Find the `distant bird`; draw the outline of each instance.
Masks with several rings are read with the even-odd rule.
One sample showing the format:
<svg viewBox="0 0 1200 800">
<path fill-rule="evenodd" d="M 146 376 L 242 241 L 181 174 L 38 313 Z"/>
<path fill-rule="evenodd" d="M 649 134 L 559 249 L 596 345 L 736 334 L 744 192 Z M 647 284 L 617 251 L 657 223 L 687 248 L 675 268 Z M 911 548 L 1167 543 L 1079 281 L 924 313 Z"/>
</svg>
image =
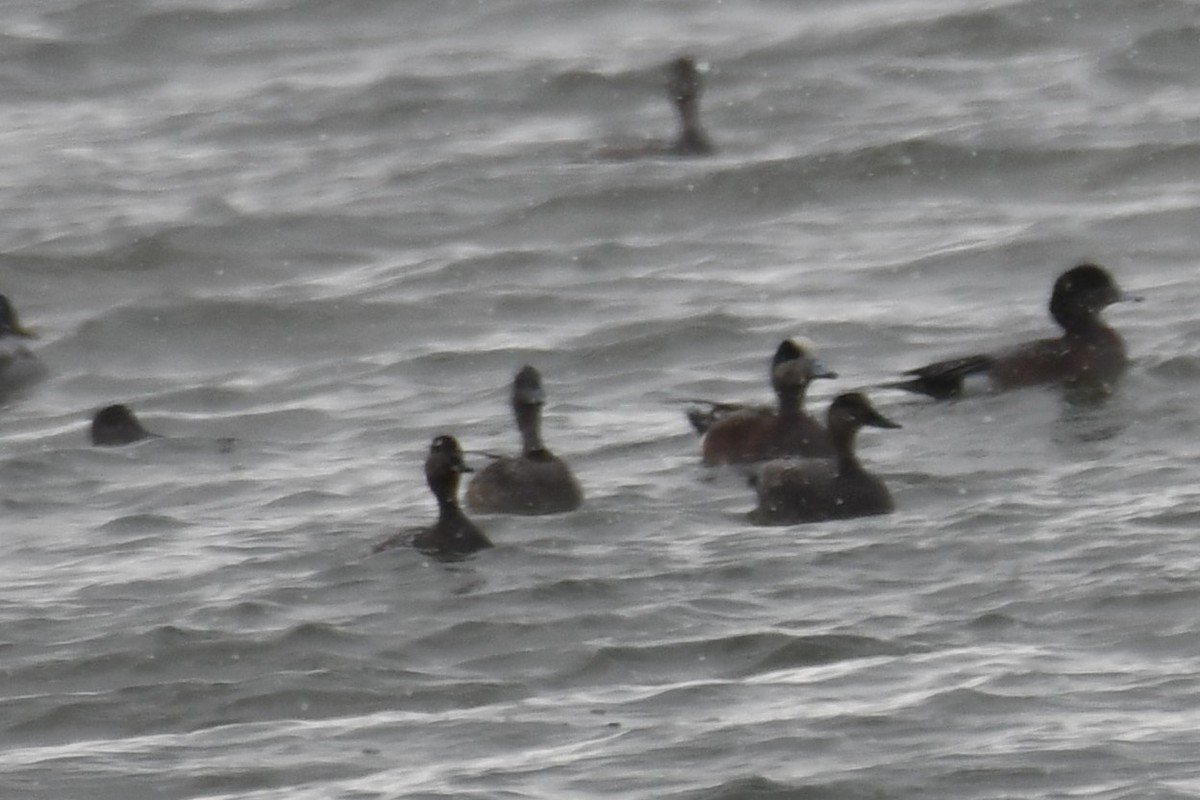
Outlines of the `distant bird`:
<svg viewBox="0 0 1200 800">
<path fill-rule="evenodd" d="M 770 381 L 777 398 L 776 408 L 705 402 L 710 408 L 689 410 L 688 417 L 695 430 L 704 434 L 702 446 L 704 463 L 708 465 L 752 463 L 785 456 L 830 457 L 834 455 L 833 444 L 824 428 L 804 410 L 804 398 L 809 383 L 818 378 L 837 378 L 837 373 L 826 368 L 811 352 L 808 344 L 785 339 L 777 348 L 770 366 Z"/>
<path fill-rule="evenodd" d="M 1121 291 L 1107 270 L 1094 264 L 1083 264 L 1061 274 L 1055 282 L 1049 304 L 1050 315 L 1064 331 L 1061 337 L 1031 341 L 994 354 L 979 354 L 942 361 L 903 372 L 911 378 L 892 383 L 883 384 L 881 388 L 897 388 L 939 399 L 955 398 L 962 394 L 965 379 L 976 375 L 986 377 L 992 389 L 999 391 L 1040 384 L 1057 383 L 1069 388 L 1111 390 L 1126 369 L 1127 361 L 1125 344 L 1119 334 L 1101 319 L 1100 312 L 1112 303 L 1142 298 L 1128 295 Z"/>
<path fill-rule="evenodd" d="M 541 438 L 541 417 L 545 396 L 540 374 L 533 366 L 525 366 L 516 375 L 512 383 L 511 405 L 522 440 L 522 449 L 520 455 L 499 457 L 476 474 L 467 488 L 466 501 L 469 508 L 477 512 L 537 515 L 558 513 L 576 510 L 583 501 L 582 489 L 566 463 L 546 447 Z"/>
<path fill-rule="evenodd" d="M 699 114 L 699 101 L 703 91 L 701 71 L 693 57 L 685 55 L 672 60 L 667 66 L 667 93 L 679 116 L 679 133 L 674 140 L 653 142 L 632 146 L 603 148 L 595 154 L 602 159 L 621 160 L 660 156 L 695 157 L 710 155 L 715 149 L 700 123 Z"/>
<path fill-rule="evenodd" d="M 714 151 L 714 147 L 703 129 L 699 120 L 699 101 L 703 88 L 700 70 L 692 57 L 684 55 L 675 59 L 668 66 L 669 79 L 667 84 L 668 94 L 675 106 L 680 120 L 680 132 L 674 143 L 672 150 L 675 155 L 684 156 L 701 156 L 710 154 Z"/>
<path fill-rule="evenodd" d="M 455 560 L 493 546 L 490 540 L 464 513 L 458 504 L 457 493 L 461 473 L 473 471 L 464 462 L 462 449 L 454 436 L 440 435 L 433 439 L 424 468 L 427 483 L 438 504 L 438 516 L 434 525 L 424 528 L 403 530 L 375 546 L 371 552 L 377 553 L 394 547 L 410 545 L 424 553 L 445 560 Z"/>
<path fill-rule="evenodd" d="M 781 525 L 885 514 L 893 511 L 893 501 L 887 488 L 880 479 L 866 471 L 855 455 L 855 437 L 861 427 L 897 428 L 901 426 L 876 411 L 865 396 L 859 393 L 846 393 L 838 396 L 830 406 L 827 423 L 837 454 L 834 460 L 808 459 L 781 459 L 767 462 L 759 468 L 754 481 L 758 497 L 758 505 L 748 516 L 753 523 L 763 525 Z"/>
<path fill-rule="evenodd" d="M 95 413 L 91 421 L 90 432 L 91 443 L 95 446 L 116 446 L 129 444 L 148 438 L 161 438 L 156 434 L 147 431 L 141 424 L 131 409 L 124 405 L 114 404 L 101 409 Z"/>
<path fill-rule="evenodd" d="M 20 323 L 14 307 L 6 296 L 0 294 L 0 395 L 21 389 L 43 377 L 45 373 L 45 367 L 39 358 L 25 346 L 24 341 L 37 337 Z"/>
</svg>

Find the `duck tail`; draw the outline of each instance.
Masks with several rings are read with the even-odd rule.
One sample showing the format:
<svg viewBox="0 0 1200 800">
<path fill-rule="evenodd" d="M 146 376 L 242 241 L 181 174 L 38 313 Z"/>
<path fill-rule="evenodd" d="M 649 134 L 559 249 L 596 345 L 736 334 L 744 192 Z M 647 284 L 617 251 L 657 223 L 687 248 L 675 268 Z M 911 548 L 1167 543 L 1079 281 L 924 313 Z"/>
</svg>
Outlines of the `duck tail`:
<svg viewBox="0 0 1200 800">
<path fill-rule="evenodd" d="M 671 402 L 684 403 L 702 407 L 689 408 L 685 413 L 690 424 L 698 435 L 703 436 L 714 423 L 723 418 L 745 407 L 741 404 L 720 402 L 697 398 L 682 398 Z"/>
<path fill-rule="evenodd" d="M 903 380 L 879 384 L 877 388 L 898 389 L 927 396 L 940 400 L 957 398 L 962 395 L 964 380 L 969 376 L 985 374 L 994 366 L 994 358 L 986 355 L 974 355 L 934 363 L 923 367 L 907 370 L 901 374 L 912 377 Z"/>
</svg>

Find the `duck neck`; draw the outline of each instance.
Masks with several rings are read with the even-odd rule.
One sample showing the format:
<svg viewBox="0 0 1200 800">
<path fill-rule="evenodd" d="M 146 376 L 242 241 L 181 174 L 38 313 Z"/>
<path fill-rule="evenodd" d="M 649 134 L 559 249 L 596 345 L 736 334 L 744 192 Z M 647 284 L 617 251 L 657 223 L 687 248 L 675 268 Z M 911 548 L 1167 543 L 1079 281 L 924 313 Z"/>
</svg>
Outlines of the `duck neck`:
<svg viewBox="0 0 1200 800">
<path fill-rule="evenodd" d="M 699 104 L 697 99 L 693 97 L 677 98 L 676 105 L 680 119 L 680 135 L 677 142 L 677 148 L 682 152 L 706 152 L 712 148 L 700 124 L 699 117 Z"/>
<path fill-rule="evenodd" d="M 541 408 L 540 404 L 522 404 L 514 404 L 514 412 L 519 430 L 521 434 L 523 454 L 527 456 L 544 453 L 545 447 L 542 441 L 540 427 Z"/>
<path fill-rule="evenodd" d="M 838 474 L 842 476 L 862 472 L 863 469 L 855 453 L 855 440 L 859 427 L 855 425 L 839 425 L 831 428 L 830 433 L 837 457 Z"/>
<path fill-rule="evenodd" d="M 777 385 L 775 388 L 778 401 L 778 411 L 781 418 L 791 420 L 798 419 L 802 414 L 802 407 L 805 394 L 805 387 L 792 385 Z"/>
<path fill-rule="evenodd" d="M 438 525 L 444 525 L 450 524 L 463 517 L 463 513 L 455 498 L 452 497 L 445 500 L 439 498 Z"/>
<path fill-rule="evenodd" d="M 1064 330 L 1068 336 L 1077 335 L 1087 335 L 1098 330 L 1104 330 L 1109 328 L 1100 316 L 1100 310 L 1077 303 L 1058 301 L 1052 297 L 1050 311 L 1052 317 Z"/>
<path fill-rule="evenodd" d="M 461 510 L 458 504 L 457 493 L 459 482 L 459 476 L 457 472 L 452 472 L 448 474 L 429 477 L 427 482 L 438 503 L 439 513 L 439 519 L 447 519 L 461 514 Z"/>
</svg>

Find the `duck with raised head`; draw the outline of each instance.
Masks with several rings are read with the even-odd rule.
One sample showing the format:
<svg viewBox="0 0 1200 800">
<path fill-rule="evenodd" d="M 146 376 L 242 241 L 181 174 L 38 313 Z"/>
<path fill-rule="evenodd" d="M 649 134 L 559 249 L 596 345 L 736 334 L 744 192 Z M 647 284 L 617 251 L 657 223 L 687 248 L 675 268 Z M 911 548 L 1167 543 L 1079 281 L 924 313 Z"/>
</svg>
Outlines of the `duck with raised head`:
<svg viewBox="0 0 1200 800">
<path fill-rule="evenodd" d="M 41 361 L 25 344 L 27 340 L 36 338 L 35 334 L 22 325 L 12 304 L 6 296 L 0 294 L 0 395 L 20 389 L 42 378 L 46 370 Z"/>
<path fill-rule="evenodd" d="M 674 139 L 666 141 L 654 141 L 639 145 L 601 148 L 595 155 L 599 158 L 617 160 L 670 156 L 681 157 L 697 157 L 711 155 L 716 150 L 700 123 L 699 101 L 703 91 L 702 71 L 693 57 L 684 55 L 672 60 L 667 66 L 667 94 L 677 113 L 679 120 L 679 133 Z"/>
<path fill-rule="evenodd" d="M 863 426 L 893 429 L 902 427 L 879 413 L 862 393 L 846 393 L 835 398 L 828 411 L 827 426 L 836 450 L 836 459 L 779 459 L 762 464 L 754 478 L 759 504 L 748 516 L 753 523 L 763 525 L 782 525 L 885 514 L 894 510 L 893 500 L 885 484 L 861 465 L 855 453 L 855 437 Z"/>
<path fill-rule="evenodd" d="M 160 438 L 158 434 L 151 433 L 143 427 L 132 410 L 123 404 L 114 404 L 102 408 L 93 415 L 90 427 L 90 439 L 93 446 L 117 446 L 129 444 L 149 438 Z"/>
<path fill-rule="evenodd" d="M 770 381 L 777 399 L 776 407 L 743 407 L 730 404 L 714 404 L 703 411 L 692 409 L 688 415 L 693 427 L 704 434 L 702 446 L 704 464 L 711 465 L 753 463 L 786 456 L 833 457 L 834 449 L 827 431 L 803 409 L 806 390 L 811 380 L 837 378 L 837 373 L 826 368 L 812 353 L 808 345 L 788 339 L 778 346 L 770 365 Z"/>
<path fill-rule="evenodd" d="M 545 395 L 540 374 L 533 366 L 524 366 L 516 375 L 512 383 L 511 406 L 522 441 L 522 449 L 519 455 L 497 457 L 474 477 L 467 488 L 466 499 L 468 507 L 477 512 L 534 515 L 552 514 L 576 510 L 583 502 L 583 491 L 568 465 L 545 446 L 541 433 L 541 418 Z"/>
<path fill-rule="evenodd" d="M 668 66 L 668 80 L 667 87 L 668 95 L 675 107 L 680 120 L 680 131 L 671 148 L 672 154 L 680 156 L 702 156 L 711 154 L 715 149 L 699 121 L 699 102 L 703 89 L 701 72 L 693 57 L 685 55 L 673 60 Z"/>
<path fill-rule="evenodd" d="M 445 560 L 456 560 L 493 546 L 490 540 L 464 513 L 458 503 L 457 494 L 461 474 L 473 471 L 465 462 L 459 442 L 451 435 L 441 435 L 433 438 L 424 467 L 426 481 L 438 504 L 438 518 L 432 526 L 402 531 L 375 546 L 372 551 L 376 553 L 399 546 L 410 545 L 424 553 Z"/>
<path fill-rule="evenodd" d="M 1107 270 L 1094 264 L 1082 264 L 1062 273 L 1055 282 L 1049 304 L 1050 315 L 1063 330 L 1063 336 L 1032 341 L 992 354 L 980 354 L 946 360 L 903 372 L 910 378 L 882 386 L 928 395 L 938 400 L 962 396 L 965 380 L 973 376 L 985 377 L 992 391 L 1000 391 L 1041 384 L 1059 384 L 1069 389 L 1111 391 L 1125 370 L 1128 360 L 1123 338 L 1100 317 L 1101 311 L 1113 303 L 1142 298 L 1123 293 Z"/>
</svg>

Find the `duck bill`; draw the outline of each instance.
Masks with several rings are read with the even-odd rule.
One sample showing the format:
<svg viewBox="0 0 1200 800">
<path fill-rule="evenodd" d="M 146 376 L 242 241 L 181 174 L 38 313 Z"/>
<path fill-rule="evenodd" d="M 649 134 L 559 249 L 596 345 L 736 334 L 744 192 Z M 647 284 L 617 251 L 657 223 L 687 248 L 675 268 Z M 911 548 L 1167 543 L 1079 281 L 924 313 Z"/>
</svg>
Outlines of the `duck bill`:
<svg viewBox="0 0 1200 800">
<path fill-rule="evenodd" d="M 838 373 L 828 368 L 818 359 L 810 359 L 808 367 L 808 377 L 810 380 L 821 379 L 834 379 L 838 378 Z"/>
<path fill-rule="evenodd" d="M 866 423 L 867 424 L 875 427 L 889 429 L 899 429 L 903 427 L 900 424 L 895 422 L 876 411 Z"/>
</svg>

